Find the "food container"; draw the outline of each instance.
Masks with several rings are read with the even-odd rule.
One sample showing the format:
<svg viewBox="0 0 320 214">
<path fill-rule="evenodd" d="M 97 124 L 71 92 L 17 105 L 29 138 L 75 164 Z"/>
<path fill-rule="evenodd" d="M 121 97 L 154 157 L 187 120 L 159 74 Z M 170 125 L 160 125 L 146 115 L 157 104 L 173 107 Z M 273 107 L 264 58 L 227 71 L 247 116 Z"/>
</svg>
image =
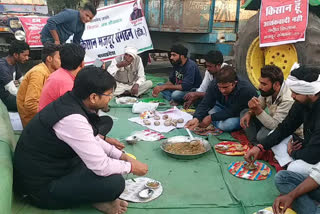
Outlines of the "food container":
<svg viewBox="0 0 320 214">
<path fill-rule="evenodd" d="M 159 188 L 160 184 L 161 186 L 160 182 L 156 181 L 148 181 L 145 185 L 145 187 L 152 189 L 156 189 Z"/>
<path fill-rule="evenodd" d="M 186 142 L 190 143 L 191 142 L 191 138 L 186 136 L 174 136 L 176 137 L 172 137 L 166 140 L 161 143 L 160 148 L 168 155 L 174 158 L 179 159 L 194 159 L 202 157 L 204 154 L 211 150 L 211 146 L 208 141 L 205 140 L 201 138 L 195 137 L 194 140 L 198 140 L 201 142 L 205 149 L 205 151 L 197 154 L 177 154 L 170 152 L 165 149 L 167 145 L 178 143 Z"/>
</svg>

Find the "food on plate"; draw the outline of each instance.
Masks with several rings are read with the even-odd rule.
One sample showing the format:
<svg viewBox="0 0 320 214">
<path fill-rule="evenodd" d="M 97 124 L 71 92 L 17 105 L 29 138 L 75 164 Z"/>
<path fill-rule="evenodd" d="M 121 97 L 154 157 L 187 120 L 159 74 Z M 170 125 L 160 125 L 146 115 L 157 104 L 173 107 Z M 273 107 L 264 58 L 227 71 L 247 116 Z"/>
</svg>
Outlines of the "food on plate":
<svg viewBox="0 0 320 214">
<path fill-rule="evenodd" d="M 127 102 L 130 103 L 135 103 L 136 101 L 136 99 L 134 98 L 131 98 L 127 99 Z"/>
<path fill-rule="evenodd" d="M 209 131 L 214 131 L 215 129 L 216 128 L 212 125 L 208 125 L 210 126 L 206 127 L 206 130 Z"/>
<path fill-rule="evenodd" d="M 266 170 L 263 170 L 259 173 L 263 176 L 266 176 L 270 173 Z"/>
<path fill-rule="evenodd" d="M 154 116 L 154 120 L 160 120 L 160 116 L 156 115 Z"/>
<path fill-rule="evenodd" d="M 156 189 L 160 186 L 160 183 L 157 181 L 148 181 L 146 184 L 146 186 L 147 188 Z"/>
<path fill-rule="evenodd" d="M 157 126 L 161 125 L 160 124 L 160 121 L 154 121 L 154 125 Z"/>
<path fill-rule="evenodd" d="M 244 149 L 244 147 L 240 144 L 238 145 L 235 146 L 235 147 L 237 151 L 243 151 Z"/>
<path fill-rule="evenodd" d="M 145 119 L 144 121 L 143 119 L 143 123 L 146 125 L 151 125 L 151 122 L 150 121 Z"/>
<path fill-rule="evenodd" d="M 171 121 L 166 120 L 164 123 L 165 126 L 171 126 Z"/>
<path fill-rule="evenodd" d="M 202 130 L 203 129 L 199 127 L 195 127 L 193 131 L 197 131 L 197 132 Z"/>
<path fill-rule="evenodd" d="M 182 142 L 169 144 L 165 146 L 164 150 L 170 153 L 182 155 L 194 155 L 204 153 L 206 150 L 203 144 L 200 140 L 199 143 Z"/>
<path fill-rule="evenodd" d="M 256 170 L 257 168 L 257 166 L 253 163 L 247 163 L 243 166 L 247 169 L 250 170 Z"/>
<path fill-rule="evenodd" d="M 227 145 L 216 145 L 215 148 L 222 151 L 227 151 L 229 148 L 229 146 Z"/>
<path fill-rule="evenodd" d="M 162 116 L 163 121 L 164 120 L 166 120 L 170 117 L 166 114 Z"/>
<path fill-rule="evenodd" d="M 177 122 L 173 121 L 170 121 L 172 126 L 176 126 L 175 127 L 177 126 Z"/>
<path fill-rule="evenodd" d="M 176 121 L 179 123 L 183 123 L 184 121 L 184 119 L 182 118 L 180 118 Z"/>
</svg>

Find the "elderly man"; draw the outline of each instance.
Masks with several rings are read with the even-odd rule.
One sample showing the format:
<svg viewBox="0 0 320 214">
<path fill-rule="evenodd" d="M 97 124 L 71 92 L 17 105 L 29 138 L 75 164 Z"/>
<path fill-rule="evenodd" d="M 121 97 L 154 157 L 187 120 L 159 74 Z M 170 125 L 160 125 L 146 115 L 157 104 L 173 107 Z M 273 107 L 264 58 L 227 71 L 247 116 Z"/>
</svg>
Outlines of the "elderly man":
<svg viewBox="0 0 320 214">
<path fill-rule="evenodd" d="M 15 40 L 10 44 L 8 57 L 0 59 L 0 97 L 3 102 L 7 107 L 8 111 L 12 111 L 17 112 L 17 107 L 16 98 L 18 90 L 18 86 L 22 81 L 23 77 L 22 73 L 18 70 L 16 70 L 16 63 L 25 63 L 29 58 L 30 49 L 28 44 L 22 41 Z"/>
<path fill-rule="evenodd" d="M 115 96 L 124 95 L 139 96 L 147 92 L 152 86 L 152 81 L 146 80 L 145 75 L 143 64 L 141 58 L 137 54 L 137 49 L 133 47 L 125 47 L 125 53 L 123 56 L 119 56 L 112 60 L 111 64 L 107 69 L 110 74 L 114 77 L 117 83 L 117 87 L 114 93 Z"/>
<path fill-rule="evenodd" d="M 287 115 L 294 101 L 291 96 L 291 92 L 284 81 L 282 70 L 278 67 L 274 65 L 266 65 L 261 70 L 261 76 L 259 79 L 260 83 L 259 90 L 261 94 L 258 98 L 254 97 L 248 102 L 249 109 L 250 110 L 246 109 L 241 112 L 241 118 L 240 125 L 244 130 L 251 144 L 256 145 L 268 135 L 271 130 L 275 129 L 278 125 Z M 297 134 L 302 135 L 302 129 L 299 129 Z M 268 106 L 269 114 L 264 110 Z"/>
<path fill-rule="evenodd" d="M 320 68 L 312 66 L 302 66 L 293 70 L 286 81 L 286 83 L 292 92 L 292 97 L 295 101 L 286 118 L 279 124 L 277 128 L 257 145 L 252 148 L 245 156 L 245 160 L 251 163 L 256 160 L 260 152 L 264 150 L 272 149 L 275 154 L 275 157 L 281 166 L 285 166 L 288 165 L 287 169 L 307 176 L 313 165 L 319 162 L 320 158 L 319 154 L 320 150 L 320 75 Z M 303 124 L 304 140 L 297 141 L 291 140 L 291 136 L 298 127 Z"/>
<path fill-rule="evenodd" d="M 212 81 L 208 89 L 204 98 L 197 108 L 193 119 L 187 122 L 186 127 L 192 130 L 197 127 L 205 128 L 212 123 L 216 127 L 224 131 L 231 131 L 235 130 L 240 129 L 240 112 L 246 108 L 248 102 L 252 97 L 257 96 L 257 93 L 253 86 L 248 82 L 244 80 L 238 79 L 236 74 L 235 69 L 230 66 L 225 66 L 215 75 L 216 79 Z"/>
<path fill-rule="evenodd" d="M 196 89 L 196 91 L 187 93 L 184 97 L 185 102 L 184 103 L 184 109 L 188 109 L 193 103 L 199 103 L 205 95 L 206 92 L 211 82 L 214 78 L 216 73 L 220 71 L 226 64 L 227 63 L 223 63 L 223 56 L 221 52 L 219 51 L 209 51 L 205 56 L 205 65 L 207 70 L 206 70 L 204 78 L 199 88 Z"/>
<path fill-rule="evenodd" d="M 126 212 L 128 203 L 119 199 L 120 194 L 124 191 L 125 181 L 122 175 L 132 173 L 139 176 L 146 175 L 149 166 L 130 157 L 120 150 L 104 141 L 98 134 L 106 134 L 112 127 L 111 117 L 103 123 L 102 118 L 97 115 L 98 110 L 105 107 L 112 98 L 113 89 L 117 86 L 114 78 L 107 72 L 100 68 L 90 66 L 81 70 L 77 76 L 72 90 L 48 105 L 34 117 L 23 131 L 16 148 L 13 162 L 14 168 L 14 188 L 16 192 L 27 197 L 32 204 L 38 207 L 48 209 L 64 209 L 87 204 L 91 204 L 100 211 L 104 213 L 114 213 L 121 214 Z"/>
<path fill-rule="evenodd" d="M 153 89 L 152 97 L 157 97 L 161 91 L 161 93 L 165 99 L 169 100 L 171 105 L 178 105 L 184 103 L 184 96 L 191 90 L 197 88 L 201 85 L 202 80 L 199 69 L 196 63 L 188 58 L 187 57 L 188 53 L 188 49 L 182 45 L 178 44 L 180 45 L 175 45 L 171 47 L 170 54 L 170 61 L 173 66 L 173 71 L 169 77 L 169 81 L 164 84 L 160 84 Z"/>
</svg>

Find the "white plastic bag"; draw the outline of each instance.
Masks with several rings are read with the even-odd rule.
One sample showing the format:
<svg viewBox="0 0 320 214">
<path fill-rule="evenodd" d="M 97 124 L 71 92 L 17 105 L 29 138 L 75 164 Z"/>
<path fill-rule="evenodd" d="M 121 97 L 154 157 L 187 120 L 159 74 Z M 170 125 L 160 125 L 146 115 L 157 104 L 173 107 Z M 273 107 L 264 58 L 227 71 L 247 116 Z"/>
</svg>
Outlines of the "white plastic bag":
<svg viewBox="0 0 320 214">
<path fill-rule="evenodd" d="M 137 102 L 139 103 L 134 103 L 132 108 L 132 112 L 135 113 L 139 113 L 139 114 L 146 111 L 152 111 L 156 110 L 159 105 L 159 103 L 151 103 Z"/>
</svg>

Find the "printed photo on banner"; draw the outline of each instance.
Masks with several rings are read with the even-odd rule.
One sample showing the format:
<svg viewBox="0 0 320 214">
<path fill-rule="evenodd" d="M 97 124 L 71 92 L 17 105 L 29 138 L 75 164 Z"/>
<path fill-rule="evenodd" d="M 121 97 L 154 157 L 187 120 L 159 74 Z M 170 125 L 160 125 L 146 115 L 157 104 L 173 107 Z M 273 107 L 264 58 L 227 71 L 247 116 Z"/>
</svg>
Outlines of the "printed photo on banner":
<svg viewBox="0 0 320 214">
<path fill-rule="evenodd" d="M 125 47 L 132 46 L 138 49 L 138 53 L 153 49 L 153 45 L 150 36 L 148 28 L 141 5 L 140 0 L 134 0 L 132 1 L 128 1 L 100 8 L 97 9 L 97 14 L 91 22 L 86 24 L 85 30 L 80 43 L 86 50 L 85 63 L 87 65 L 92 65 L 97 58 L 103 61 L 109 61 L 118 56 L 124 54 Z"/>
</svg>

